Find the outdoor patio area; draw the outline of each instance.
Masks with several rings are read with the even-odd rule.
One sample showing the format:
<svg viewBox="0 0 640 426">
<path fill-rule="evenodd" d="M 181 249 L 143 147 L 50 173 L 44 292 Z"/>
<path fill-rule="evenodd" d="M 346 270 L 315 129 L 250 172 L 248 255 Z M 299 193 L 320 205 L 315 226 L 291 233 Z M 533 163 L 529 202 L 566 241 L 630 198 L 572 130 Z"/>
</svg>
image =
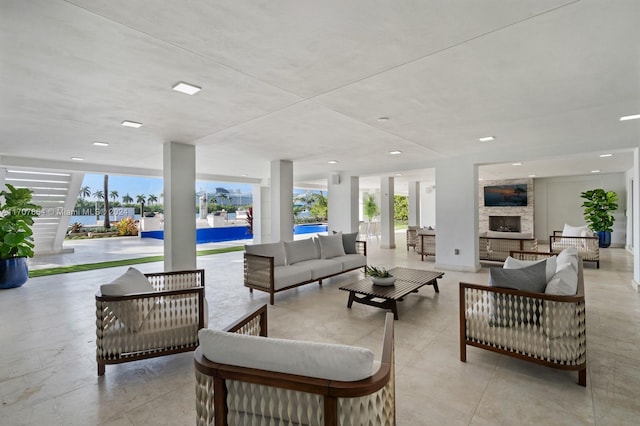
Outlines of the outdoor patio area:
<svg viewBox="0 0 640 426">
<path fill-rule="evenodd" d="M 487 283 L 489 269 L 486 265 L 477 273 L 447 272 L 439 282 L 440 294 L 428 286 L 399 303 L 399 321 L 395 321 L 397 425 L 492 425 L 499 424 L 542 425 L 635 425 L 640 414 L 640 371 L 637 367 L 640 362 L 640 296 L 632 288 L 632 257 L 625 249 L 602 249 L 601 269 L 585 266 L 588 368 L 586 389 L 576 384 L 578 374 L 547 368 L 475 348 L 468 348 L 466 364 L 459 361 L 458 282 Z M 106 367 L 106 375 L 97 377 L 95 355 L 95 293 L 101 284 L 109 282 L 127 270 L 127 266 L 30 279 L 23 287 L 0 292 L 0 311 L 5 319 L 0 325 L 0 398 L 2 402 L 2 423 L 14 425 L 193 425 L 195 421 L 195 382 L 192 352 Z M 269 336 L 365 346 L 378 355 L 385 313 L 380 309 L 359 304 L 347 309 L 347 294 L 338 287 L 362 278 L 362 272 L 354 271 L 326 280 L 322 286 L 311 284 L 277 294 L 274 306 L 269 306 Z M 218 328 L 231 322 L 253 307 L 268 303 L 268 293 L 250 292 L 243 285 L 243 252 L 235 252 L 197 257 L 198 268 L 205 268 L 206 296 L 209 306 L 209 327 Z M 162 240 L 119 239 L 74 241 L 75 253 L 31 259 L 32 269 L 76 262 L 85 263 L 162 254 Z M 434 269 L 433 260 L 422 261 L 416 252 L 404 249 L 403 234 L 396 235 L 396 250 L 380 249 L 377 238 L 369 239 L 368 264 L 377 266 Z M 163 262 L 135 265 L 143 272 L 162 271 Z M 209 244 L 206 248 L 241 244 L 245 241 Z"/>
</svg>

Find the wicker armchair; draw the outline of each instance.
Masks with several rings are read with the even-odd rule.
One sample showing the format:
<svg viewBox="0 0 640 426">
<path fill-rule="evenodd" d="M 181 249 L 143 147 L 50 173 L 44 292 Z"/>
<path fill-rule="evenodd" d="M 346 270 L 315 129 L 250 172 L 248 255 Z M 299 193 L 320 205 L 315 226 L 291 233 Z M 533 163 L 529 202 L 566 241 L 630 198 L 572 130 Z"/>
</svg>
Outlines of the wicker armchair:
<svg viewBox="0 0 640 426">
<path fill-rule="evenodd" d="M 420 228 L 417 226 L 408 226 L 408 227 L 406 231 L 406 244 L 407 252 L 411 246 L 415 252 L 418 242 L 418 232 Z"/>
<path fill-rule="evenodd" d="M 423 261 L 425 256 L 436 256 L 436 237 L 435 230 L 424 230 L 424 229 L 418 232 L 419 241 L 420 241 L 417 251 L 421 256 L 421 261 Z"/>
<path fill-rule="evenodd" d="M 586 386 L 586 349 L 585 300 L 582 261 L 578 262 L 578 286 L 576 295 L 556 295 L 532 292 L 460 282 L 459 287 L 460 345 L 460 361 L 467 362 L 467 346 L 473 346 L 561 370 L 578 371 L 578 383 L 582 386 Z M 512 251 L 510 255 L 518 260 L 540 260 L 554 255 L 554 253 Z"/>
<path fill-rule="evenodd" d="M 552 235 L 549 238 L 549 243 L 550 251 L 554 253 L 558 253 L 564 249 L 570 247 L 575 247 L 583 261 L 587 262 L 595 262 L 598 270 L 599 268 L 599 238 L 596 236 L 563 236 L 561 231 L 554 231 Z"/>
<path fill-rule="evenodd" d="M 198 346 L 198 330 L 205 327 L 206 316 L 204 270 L 183 271 L 144 274 L 156 291 L 118 296 L 107 296 L 98 291 L 95 296 L 96 304 L 96 354 L 99 376 L 104 375 L 106 365 L 121 363 L 193 350 Z"/>
<path fill-rule="evenodd" d="M 394 342 L 394 317 L 390 312 L 386 317 L 383 340 L 382 358 L 378 369 L 365 379 L 351 382 L 318 378 L 212 362 L 204 356 L 202 346 L 195 351 L 196 399 L 197 421 L 198 426 L 211 425 L 290 425 L 354 425 L 395 425 Z M 257 336 L 267 336 L 267 306 L 264 305 L 224 330 L 229 332 Z"/>
<path fill-rule="evenodd" d="M 479 258 L 480 260 L 504 262 L 511 251 L 536 251 L 538 248 L 538 244 L 536 238 L 513 238 L 499 237 L 479 236 Z"/>
</svg>

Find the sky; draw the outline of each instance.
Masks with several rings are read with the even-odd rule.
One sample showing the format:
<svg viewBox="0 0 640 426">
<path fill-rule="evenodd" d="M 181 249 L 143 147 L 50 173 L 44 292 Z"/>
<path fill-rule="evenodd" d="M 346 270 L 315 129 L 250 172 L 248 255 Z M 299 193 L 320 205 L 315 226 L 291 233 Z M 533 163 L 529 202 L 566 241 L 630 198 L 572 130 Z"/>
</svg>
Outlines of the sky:
<svg viewBox="0 0 640 426">
<path fill-rule="evenodd" d="M 148 196 L 152 194 L 156 196 L 160 201 L 163 190 L 163 178 L 109 175 L 109 192 L 114 190 L 118 192 L 119 198 L 128 193 L 134 200 L 138 194 Z M 195 192 L 206 191 L 210 193 L 214 193 L 217 187 L 222 187 L 232 192 L 239 190 L 243 193 L 252 193 L 252 185 L 248 184 L 241 184 L 225 182 L 211 182 L 197 181 L 194 190 Z M 97 190 L 103 191 L 103 186 L 104 174 L 85 174 L 82 186 L 88 186 L 93 194 Z"/>
</svg>

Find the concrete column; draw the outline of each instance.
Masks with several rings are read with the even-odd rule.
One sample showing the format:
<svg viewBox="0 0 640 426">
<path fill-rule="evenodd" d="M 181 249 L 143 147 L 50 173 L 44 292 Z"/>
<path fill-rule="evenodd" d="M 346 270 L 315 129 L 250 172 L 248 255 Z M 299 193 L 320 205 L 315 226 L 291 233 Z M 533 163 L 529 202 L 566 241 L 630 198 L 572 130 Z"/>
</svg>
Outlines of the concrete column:
<svg viewBox="0 0 640 426">
<path fill-rule="evenodd" d="M 469 159 L 461 159 L 441 160 L 436 167 L 436 182 L 437 186 L 436 199 L 436 269 L 442 269 L 460 271 L 470 271 L 474 272 L 480 269 L 478 245 L 478 167 Z"/>
<path fill-rule="evenodd" d="M 420 223 L 425 227 L 431 227 L 436 228 L 436 190 L 435 185 L 422 185 L 424 192 L 420 199 L 421 201 L 421 219 Z"/>
<path fill-rule="evenodd" d="M 174 142 L 164 143 L 163 150 L 164 204 L 165 209 L 164 228 L 164 265 L 165 271 L 187 270 L 196 268 L 196 226 L 195 219 L 196 215 L 195 188 L 195 146 Z"/>
<path fill-rule="evenodd" d="M 273 160 L 271 164 L 271 241 L 276 242 L 280 240 L 285 241 L 293 241 L 293 165 L 292 161 L 286 160 Z"/>
<path fill-rule="evenodd" d="M 359 215 L 359 178 L 356 176 L 333 174 L 329 176 L 328 193 L 328 218 L 329 234 L 333 231 L 340 231 L 347 233 L 358 231 Z"/>
<path fill-rule="evenodd" d="M 256 244 L 266 243 L 271 241 L 271 236 L 270 232 L 271 228 L 271 215 L 270 188 L 268 184 L 269 183 L 253 185 L 253 243 Z"/>
<path fill-rule="evenodd" d="M 420 205 L 421 207 L 420 198 L 420 183 L 416 181 L 408 182 L 408 207 L 409 211 L 408 218 L 408 226 L 420 226 Z"/>
<path fill-rule="evenodd" d="M 396 247 L 395 242 L 394 215 L 394 177 L 381 177 L 381 241 L 380 248 L 394 249 Z"/>
</svg>

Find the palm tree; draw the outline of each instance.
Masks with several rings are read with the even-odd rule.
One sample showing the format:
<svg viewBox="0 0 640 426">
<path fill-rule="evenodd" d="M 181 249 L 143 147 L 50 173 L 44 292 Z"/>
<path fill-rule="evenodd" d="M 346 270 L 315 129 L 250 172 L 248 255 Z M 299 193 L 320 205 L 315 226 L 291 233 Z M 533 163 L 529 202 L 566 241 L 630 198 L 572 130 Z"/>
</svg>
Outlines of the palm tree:
<svg viewBox="0 0 640 426">
<path fill-rule="evenodd" d="M 136 196 L 136 202 L 140 203 L 141 207 L 140 212 L 141 217 L 144 217 L 144 205 L 146 201 L 145 195 L 141 194 L 140 194 Z"/>
<path fill-rule="evenodd" d="M 153 194 L 150 194 L 147 199 L 150 205 L 151 204 L 153 203 L 154 204 L 158 201 L 158 197 Z"/>
<path fill-rule="evenodd" d="M 124 204 L 128 204 L 133 202 L 133 198 L 127 193 L 122 198 L 122 200 Z"/>
<path fill-rule="evenodd" d="M 103 225 L 105 229 L 110 229 L 111 225 L 110 227 L 109 210 L 110 210 L 108 198 L 109 191 L 108 188 L 108 176 L 106 173 L 104 176 L 104 200 L 105 210 L 104 221 Z"/>
<path fill-rule="evenodd" d="M 112 190 L 111 192 L 110 190 L 109 197 L 113 200 L 114 204 L 117 200 L 119 196 L 119 194 L 117 190 Z"/>
<path fill-rule="evenodd" d="M 84 186 L 80 188 L 79 194 L 79 198 L 84 201 L 87 198 L 91 196 L 91 191 L 89 187 L 88 186 Z"/>
<path fill-rule="evenodd" d="M 99 200 L 100 200 L 104 199 L 104 195 L 103 191 L 98 190 L 93 192 L 93 196 L 96 198 L 95 207 L 96 221 L 99 220 L 100 211 L 99 210 Z"/>
</svg>

